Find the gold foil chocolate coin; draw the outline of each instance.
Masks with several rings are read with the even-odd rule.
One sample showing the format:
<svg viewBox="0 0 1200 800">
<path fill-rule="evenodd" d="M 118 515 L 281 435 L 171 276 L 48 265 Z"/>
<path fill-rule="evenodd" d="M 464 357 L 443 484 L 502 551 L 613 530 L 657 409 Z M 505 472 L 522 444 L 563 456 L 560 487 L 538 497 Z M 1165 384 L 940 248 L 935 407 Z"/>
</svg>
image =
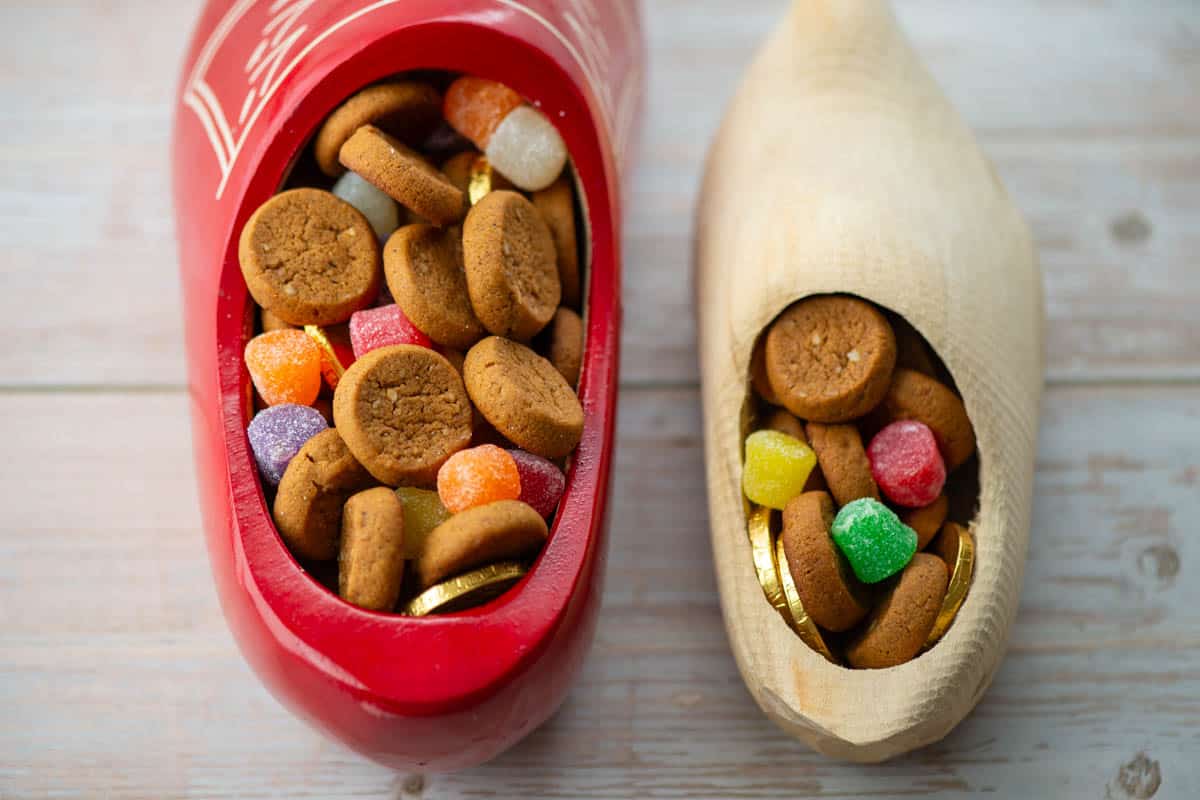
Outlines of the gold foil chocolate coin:
<svg viewBox="0 0 1200 800">
<path fill-rule="evenodd" d="M 933 646 L 948 630 L 955 618 L 967 594 L 972 577 L 975 555 L 975 548 L 972 535 L 958 526 L 948 527 L 944 534 L 957 530 L 959 537 L 957 553 L 944 601 L 924 646 L 925 650 Z"/>
<path fill-rule="evenodd" d="M 777 569 L 770 526 L 771 509 L 754 505 L 751 511 L 748 522 L 748 533 L 751 545 L 754 565 L 758 580 L 769 603 L 784 617 L 785 621 L 789 619 L 789 612 Z"/>
<path fill-rule="evenodd" d="M 834 664 L 838 663 L 826 644 L 819 629 L 806 612 L 798 592 L 785 555 L 783 542 L 780 538 L 775 545 L 775 554 L 780 581 L 788 610 L 787 619 L 793 629 L 804 643 Z"/>
<path fill-rule="evenodd" d="M 527 571 L 527 566 L 517 562 L 499 562 L 467 572 L 432 586 L 411 600 L 401 613 L 413 616 L 423 616 L 433 613 L 449 613 L 484 604 L 500 595 L 520 580 Z"/>
</svg>

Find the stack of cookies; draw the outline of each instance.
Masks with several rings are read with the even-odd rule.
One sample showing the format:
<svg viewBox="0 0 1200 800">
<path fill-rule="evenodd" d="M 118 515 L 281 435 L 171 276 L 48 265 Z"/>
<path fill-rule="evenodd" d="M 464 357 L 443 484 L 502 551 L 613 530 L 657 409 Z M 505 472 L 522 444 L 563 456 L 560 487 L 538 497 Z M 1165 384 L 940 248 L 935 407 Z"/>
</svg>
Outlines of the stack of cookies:
<svg viewBox="0 0 1200 800">
<path fill-rule="evenodd" d="M 421 614 L 465 608 L 493 597 L 519 580 L 548 537 L 548 527 L 566 487 L 565 468 L 582 435 L 585 415 L 576 393 L 584 347 L 577 207 L 564 145 L 550 122 L 505 86 L 477 78 L 422 74 L 420 81 L 403 76 L 366 88 L 332 112 L 293 171 L 288 187 L 253 212 L 240 234 L 239 262 L 262 329 L 244 348 L 255 412 L 246 431 L 280 536 L 302 565 L 350 603 L 375 611 Z M 502 174 L 485 153 L 494 151 L 510 170 Z"/>
<path fill-rule="evenodd" d="M 743 489 L 749 508 L 749 536 L 758 576 L 768 599 L 806 642 L 833 662 L 860 668 L 884 668 L 909 661 L 944 635 L 965 596 L 973 567 L 974 544 L 965 527 L 978 508 L 978 471 L 974 430 L 947 370 L 920 335 L 902 319 L 851 295 L 819 295 L 799 300 L 780 314 L 759 338 L 751 362 L 752 405 L 744 456 Z"/>
</svg>

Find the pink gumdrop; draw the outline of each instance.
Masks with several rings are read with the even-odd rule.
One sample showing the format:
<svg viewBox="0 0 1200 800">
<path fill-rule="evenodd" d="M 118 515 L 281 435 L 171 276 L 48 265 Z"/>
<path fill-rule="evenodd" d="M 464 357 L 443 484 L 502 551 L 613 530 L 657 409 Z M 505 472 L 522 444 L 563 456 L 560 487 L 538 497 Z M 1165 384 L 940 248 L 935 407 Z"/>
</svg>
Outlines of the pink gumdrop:
<svg viewBox="0 0 1200 800">
<path fill-rule="evenodd" d="M 532 507 L 545 518 L 549 518 L 554 512 L 564 491 L 566 481 L 564 473 L 552 462 L 545 458 L 525 451 L 513 449 L 509 451 L 516 463 L 521 483 L 521 491 L 519 499 Z"/>
<path fill-rule="evenodd" d="M 907 420 L 892 423 L 880 430 L 872 439 L 866 450 L 875 482 L 889 499 L 902 506 L 916 508 L 924 507 L 934 502 L 941 493 L 946 479 L 946 469 L 935 438 L 929 427 L 919 422 Z"/>
<path fill-rule="evenodd" d="M 391 345 L 409 344 L 432 348 L 432 341 L 408 319 L 396 304 L 358 311 L 351 316 L 349 323 L 350 336 L 355 358 L 360 358 L 372 350 Z"/>
</svg>

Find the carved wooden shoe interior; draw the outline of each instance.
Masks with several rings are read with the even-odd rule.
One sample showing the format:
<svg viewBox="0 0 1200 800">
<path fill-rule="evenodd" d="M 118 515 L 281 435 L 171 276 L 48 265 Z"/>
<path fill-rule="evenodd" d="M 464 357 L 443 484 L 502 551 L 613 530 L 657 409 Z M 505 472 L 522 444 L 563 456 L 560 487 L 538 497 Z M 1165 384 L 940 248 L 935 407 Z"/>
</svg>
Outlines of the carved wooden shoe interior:
<svg viewBox="0 0 1200 800">
<path fill-rule="evenodd" d="M 784 730 L 829 756 L 867 762 L 884 760 L 943 738 L 979 702 L 1000 664 L 1018 603 L 1028 540 L 1043 361 L 1043 305 L 1040 273 L 1027 227 L 969 130 L 942 95 L 881 0 L 797 0 L 748 70 L 711 151 L 698 208 L 697 277 L 704 415 L 712 542 L 725 625 L 743 680 L 764 712 Z M 937 645 L 904 665 L 881 670 L 853 670 L 832 664 L 802 642 L 765 598 L 755 574 L 741 489 L 742 420 L 749 398 L 749 365 L 754 341 L 779 312 L 801 297 L 830 291 L 857 294 L 903 316 L 926 338 L 952 373 L 977 433 L 980 477 L 979 511 L 969 527 L 977 544 L 974 581 L 953 625 Z"/>
</svg>

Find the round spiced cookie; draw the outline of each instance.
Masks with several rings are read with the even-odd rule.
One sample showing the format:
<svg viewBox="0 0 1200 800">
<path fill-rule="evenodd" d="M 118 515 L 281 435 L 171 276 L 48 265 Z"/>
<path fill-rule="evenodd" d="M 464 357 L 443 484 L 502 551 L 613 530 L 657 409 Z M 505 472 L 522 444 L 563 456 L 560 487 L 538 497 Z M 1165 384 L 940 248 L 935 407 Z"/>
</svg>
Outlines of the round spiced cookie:
<svg viewBox="0 0 1200 800">
<path fill-rule="evenodd" d="M 487 195 L 470 209 L 463 227 L 464 262 L 471 302 L 477 316 L 491 333 L 527 343 L 549 323 L 560 303 L 561 285 L 555 261 L 555 248 L 549 229 L 532 203 L 516 192 L 496 191 Z"/>
<path fill-rule="evenodd" d="M 568 455 L 580 441 L 584 420 L 583 409 L 575 393 L 551 363 L 523 345 L 498 336 L 492 336 L 479 341 L 467 354 L 464 364 L 464 377 L 468 393 L 475 406 L 489 423 L 505 437 L 523 449 L 552 460 Z"/>
<path fill-rule="evenodd" d="M 869 611 L 865 590 L 854 576 L 833 542 L 830 530 L 834 517 L 834 506 L 828 494 L 820 491 L 804 492 L 792 499 L 783 511 L 782 539 L 787 563 L 780 567 L 789 569 L 804 607 L 813 620 L 824 629 L 837 632 L 848 630 L 858 623 Z"/>
<path fill-rule="evenodd" d="M 517 500 L 502 500 L 468 509 L 452 516 L 429 533 L 424 550 L 415 563 L 421 589 L 425 589 L 464 571 L 493 562 L 518 558 L 537 550 L 549 536 L 546 521 L 530 505 Z"/>
<path fill-rule="evenodd" d="M 968 460 L 975 450 L 975 433 L 962 400 L 951 390 L 933 378 L 911 369 L 902 368 L 896 370 L 879 408 L 879 416 L 887 422 L 899 420 L 915 420 L 923 423 L 931 429 L 937 441 L 948 471 L 953 470 Z"/>
<path fill-rule="evenodd" d="M 387 285 L 396 303 L 413 324 L 438 344 L 465 351 L 487 333 L 472 309 L 462 262 L 461 237 L 457 228 L 442 229 L 427 225 L 408 225 L 396 231 L 389 239 L 384 249 L 383 260 Z"/>
<path fill-rule="evenodd" d="M 546 331 L 546 354 L 548 359 L 563 376 L 572 388 L 578 384 L 582 363 L 584 336 L 583 319 L 572 310 L 564 306 L 557 310 Z"/>
<path fill-rule="evenodd" d="M 896 359 L 896 342 L 891 328 L 883 314 L 869 303 L 854 297 L 824 295 L 805 298 L 793 304 L 772 323 L 766 335 L 765 368 L 769 382 L 781 405 L 801 418 L 822 423 L 846 422 L 866 414 L 880 401 L 887 390 Z"/>
<path fill-rule="evenodd" d="M 761 427 L 768 430 L 772 430 L 786 434 L 804 443 L 809 444 L 808 438 L 805 433 L 803 424 L 794 415 L 782 408 L 774 408 L 765 416 Z M 828 490 L 828 486 L 825 480 L 819 462 L 812 470 L 803 488 L 803 492 L 822 491 Z"/>
<path fill-rule="evenodd" d="M 466 206 L 465 195 L 420 154 L 372 125 L 363 125 L 341 147 L 339 157 L 342 164 L 410 210 L 438 225 L 450 225 L 462 219 Z"/>
<path fill-rule="evenodd" d="M 924 507 L 903 510 L 900 514 L 901 521 L 915 531 L 918 536 L 918 550 L 924 550 L 941 528 L 946 519 L 949 508 L 949 501 L 947 495 L 941 494 L 930 504 Z"/>
<path fill-rule="evenodd" d="M 780 405 L 779 399 L 772 388 L 766 370 L 765 354 L 766 336 L 761 336 L 756 343 L 751 355 L 750 374 L 752 387 L 762 400 L 774 406 Z"/>
<path fill-rule="evenodd" d="M 565 171 L 551 186 L 532 195 L 532 201 L 549 228 L 554 242 L 562 291 L 562 304 L 572 308 L 579 308 L 581 301 L 581 284 L 573 191 L 570 177 Z"/>
<path fill-rule="evenodd" d="M 441 171 L 458 189 L 469 196 L 472 177 L 479 171 L 486 172 L 490 186 L 492 191 L 510 190 L 514 188 L 510 181 L 494 169 L 483 155 L 476 150 L 472 149 L 458 153 L 447 160 L 441 166 Z"/>
<path fill-rule="evenodd" d="M 352 495 L 344 505 L 338 566 L 338 593 L 341 598 L 362 608 L 379 611 L 392 611 L 399 597 L 405 562 L 403 506 L 395 491 L 388 487 L 377 487 Z"/>
<path fill-rule="evenodd" d="M 273 516 L 279 533 L 291 551 L 301 557 L 321 561 L 337 556 L 344 504 L 350 496 L 375 484 L 375 480 L 352 455 L 337 430 L 331 428 L 318 433 L 306 442 L 289 463 L 280 482 L 273 506 Z"/>
<path fill-rule="evenodd" d="M 339 153 L 343 144 L 363 125 L 374 124 L 401 140 L 413 145 L 420 143 L 436 128 L 441 120 L 441 96 L 432 86 L 414 82 L 390 82 L 367 87 L 348 99 L 325 120 L 314 142 L 314 155 L 320 169 L 330 177 L 337 177 L 345 171 L 339 161 Z"/>
<path fill-rule="evenodd" d="M 351 452 L 376 479 L 391 486 L 433 487 L 439 467 L 453 454 L 469 445 L 472 433 L 472 408 L 460 376 L 445 358 L 429 348 L 413 345 L 394 345 L 373 350 L 357 360 L 343 375 L 334 393 L 334 422 Z"/>
<path fill-rule="evenodd" d="M 917 553 L 873 612 L 865 630 L 846 646 L 846 655 L 849 665 L 858 668 L 885 668 L 905 663 L 917 655 L 928 638 L 943 603 L 949 580 L 949 573 L 941 558 L 927 553 Z"/>
<path fill-rule="evenodd" d="M 942 527 L 939 534 L 930 545 L 929 552 L 941 558 L 948 570 L 952 573 L 958 558 L 958 553 L 962 537 L 966 532 L 962 525 L 948 520 Z"/>
<path fill-rule="evenodd" d="M 367 219 L 355 208 L 325 190 L 301 188 L 277 194 L 258 207 L 243 227 L 239 242 L 239 263 L 249 291 L 255 301 L 279 320 L 290 325 L 327 325 L 345 321 L 356 311 L 370 305 L 380 291 L 379 243 Z"/>
<path fill-rule="evenodd" d="M 854 500 L 867 497 L 878 500 L 879 494 L 858 429 L 853 424 L 825 424 L 811 422 L 805 427 L 809 442 L 816 455 L 821 471 L 838 506 L 844 506 Z"/>
</svg>

